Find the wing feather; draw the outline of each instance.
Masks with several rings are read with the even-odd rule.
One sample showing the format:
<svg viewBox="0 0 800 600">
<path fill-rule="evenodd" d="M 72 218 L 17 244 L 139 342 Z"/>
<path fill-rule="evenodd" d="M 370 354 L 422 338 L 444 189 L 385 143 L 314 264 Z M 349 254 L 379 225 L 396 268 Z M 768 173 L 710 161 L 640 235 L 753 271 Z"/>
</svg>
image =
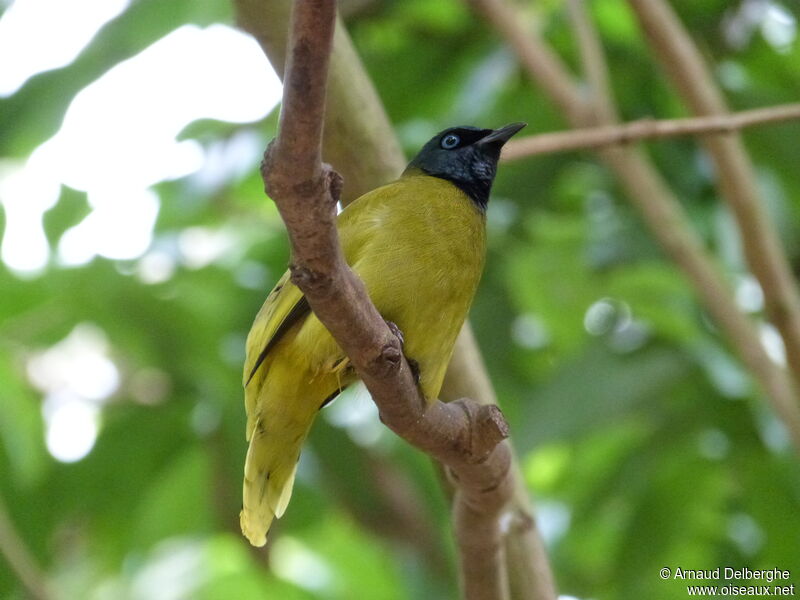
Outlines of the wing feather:
<svg viewBox="0 0 800 600">
<path fill-rule="evenodd" d="M 246 356 L 243 373 L 243 385 L 247 385 L 265 358 L 267 353 L 287 330 L 310 311 L 307 301 L 302 293 L 290 280 L 290 272 L 287 270 L 270 293 L 256 316 L 246 342 Z"/>
<path fill-rule="evenodd" d="M 310 314 L 310 307 L 304 295 L 290 280 L 290 272 L 286 271 L 267 298 L 256 317 L 247 339 L 243 379 L 248 417 L 248 438 L 254 421 L 259 386 L 257 382 L 261 376 L 259 370 L 270 352 L 290 328 Z M 354 202 L 350 208 L 360 205 L 358 210 L 345 209 L 339 216 L 337 223 L 341 242 L 347 263 L 355 265 L 366 249 L 366 241 L 370 239 L 376 229 L 380 229 L 393 203 L 386 201 L 388 197 L 396 195 L 398 191 L 391 184 L 366 194 Z"/>
</svg>

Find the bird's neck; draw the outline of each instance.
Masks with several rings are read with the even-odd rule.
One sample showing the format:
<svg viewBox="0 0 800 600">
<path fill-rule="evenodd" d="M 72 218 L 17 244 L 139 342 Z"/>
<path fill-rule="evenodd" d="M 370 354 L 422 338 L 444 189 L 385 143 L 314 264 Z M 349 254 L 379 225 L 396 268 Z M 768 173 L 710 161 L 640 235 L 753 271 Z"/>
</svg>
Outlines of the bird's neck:
<svg viewBox="0 0 800 600">
<path fill-rule="evenodd" d="M 416 176 L 425 175 L 440 178 L 453 184 L 466 194 L 478 209 L 484 214 L 487 210 L 490 192 L 493 181 L 493 173 L 491 177 L 474 177 L 464 178 L 454 177 L 447 174 L 431 173 L 420 167 L 415 166 L 412 164 L 405 169 L 402 176 Z"/>
</svg>

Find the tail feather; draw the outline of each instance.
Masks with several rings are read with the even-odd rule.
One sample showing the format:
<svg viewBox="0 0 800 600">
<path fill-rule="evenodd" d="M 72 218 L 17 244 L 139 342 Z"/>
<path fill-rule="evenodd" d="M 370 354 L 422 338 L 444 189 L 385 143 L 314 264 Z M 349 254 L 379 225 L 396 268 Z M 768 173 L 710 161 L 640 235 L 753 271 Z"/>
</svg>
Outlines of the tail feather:
<svg viewBox="0 0 800 600">
<path fill-rule="evenodd" d="M 301 448 L 324 400 L 332 396 L 334 390 L 341 389 L 341 374 L 317 373 L 313 370 L 297 370 L 302 360 L 290 352 L 286 351 L 260 368 L 265 374 L 258 373 L 245 388 L 246 403 L 248 408 L 247 436 L 249 443 L 244 472 L 243 503 L 240 522 L 243 534 L 254 546 L 264 546 L 269 529 L 274 519 L 283 516 L 291 497 Z"/>
<path fill-rule="evenodd" d="M 243 506 L 240 516 L 240 526 L 245 537 L 255 546 L 263 546 L 266 542 L 266 536 L 273 520 L 283 515 L 290 501 L 295 478 L 300 449 L 311 423 L 299 435 L 284 428 L 275 430 L 271 428 L 262 427 L 259 419 L 252 432 L 245 465 L 245 473 L 243 485 Z"/>
<path fill-rule="evenodd" d="M 291 498 L 296 472 L 296 462 L 295 465 L 286 481 L 283 485 L 278 495 L 274 493 L 274 488 L 270 488 L 268 492 L 268 503 L 276 518 L 282 517 L 288 505 Z"/>
</svg>

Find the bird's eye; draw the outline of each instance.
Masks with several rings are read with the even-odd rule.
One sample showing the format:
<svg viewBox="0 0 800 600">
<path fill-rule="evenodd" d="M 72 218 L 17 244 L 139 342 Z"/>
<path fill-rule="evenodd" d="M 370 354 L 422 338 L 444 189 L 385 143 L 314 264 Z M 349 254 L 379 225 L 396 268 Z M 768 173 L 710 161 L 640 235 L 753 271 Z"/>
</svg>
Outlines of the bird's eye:
<svg viewBox="0 0 800 600">
<path fill-rule="evenodd" d="M 458 146 L 461 140 L 458 135 L 452 134 L 448 134 L 442 138 L 441 143 L 441 147 L 444 149 L 452 149 Z"/>
</svg>

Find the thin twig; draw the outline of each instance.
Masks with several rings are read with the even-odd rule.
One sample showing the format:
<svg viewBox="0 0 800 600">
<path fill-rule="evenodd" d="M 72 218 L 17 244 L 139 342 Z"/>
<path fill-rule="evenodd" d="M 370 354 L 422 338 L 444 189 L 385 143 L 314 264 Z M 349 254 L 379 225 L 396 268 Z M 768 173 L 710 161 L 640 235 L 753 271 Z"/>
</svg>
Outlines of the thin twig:
<svg viewBox="0 0 800 600">
<path fill-rule="evenodd" d="M 500 545 L 499 514 L 509 500 L 513 489 L 509 471 L 511 454 L 507 441 L 507 426 L 497 406 L 484 406 L 466 399 L 447 404 L 425 401 L 404 358 L 399 339 L 393 334 L 370 301 L 362 282 L 356 277 L 345 262 L 338 240 L 335 205 L 341 188 L 341 179 L 332 169 L 321 164 L 321 139 L 328 63 L 335 20 L 335 0 L 296 0 L 293 11 L 279 136 L 266 152 L 262 172 L 266 188 L 287 226 L 292 248 L 292 280 L 304 293 L 315 314 L 331 333 L 349 358 L 377 405 L 383 422 L 404 439 L 446 464 L 459 485 L 454 508 L 454 524 L 460 552 L 462 581 L 466 598 L 501 600 L 508 597 Z"/>
<path fill-rule="evenodd" d="M 785 424 L 796 449 L 800 452 L 800 415 L 792 382 L 786 371 L 769 359 L 753 324 L 736 306 L 729 286 L 693 228 L 678 199 L 648 158 L 636 148 L 612 146 L 599 151 L 600 157 L 617 176 L 631 202 L 639 211 L 652 233 L 675 263 L 681 268 L 709 312 L 765 392 L 775 411 Z M 573 81 L 566 67 L 539 35 L 524 28 L 514 9 L 502 0 L 466 0 L 487 19 L 508 42 L 533 81 L 538 83 L 575 128 L 598 125 L 594 110 L 574 83 L 566 93 L 560 82 Z M 547 63 L 546 69 L 531 67 Z"/>
<path fill-rule="evenodd" d="M 781 334 L 786 350 L 787 364 L 800 390 L 800 289 L 793 275 L 778 235 L 767 214 L 757 186 L 752 164 L 739 136 L 735 132 L 730 135 L 706 137 L 703 141 L 714 162 L 722 194 L 730 207 L 738 225 L 745 257 L 750 269 L 762 286 L 766 314 Z M 629 0 L 650 45 L 680 93 L 693 112 L 699 115 L 727 115 L 728 111 L 725 100 L 709 71 L 697 47 L 671 7 L 663 0 Z M 795 396 L 795 400 L 800 407 L 800 396 Z"/>
<path fill-rule="evenodd" d="M 519 14 L 503 0 L 464 0 L 489 20 L 493 26 L 515 52 L 519 61 L 533 80 L 537 82 L 565 115 L 568 121 L 575 127 L 587 125 L 591 122 L 591 106 L 576 92 L 575 81 L 562 60 L 538 34 L 531 34 L 523 25 Z"/>
<path fill-rule="evenodd" d="M 730 335 L 735 336 L 741 348 L 746 349 L 755 345 L 761 350 L 749 355 L 750 361 L 764 372 L 765 381 L 771 386 L 775 410 L 788 425 L 796 441 L 800 424 L 800 411 L 790 399 L 794 392 L 793 383 L 785 371 L 776 366 L 767 356 L 752 327 L 743 327 L 745 320 L 740 318 L 741 313 L 732 302 L 718 308 L 720 322 L 728 324 Z M 589 57 L 584 65 L 590 82 L 600 82 L 600 86 L 592 88 L 592 100 L 596 107 L 595 113 L 602 124 L 615 125 L 618 119 L 618 112 L 609 81 L 609 72 L 603 48 L 597 31 L 589 17 L 585 0 L 569 0 L 570 11 L 582 56 Z M 656 190 L 660 187 L 667 189 L 665 183 L 658 184 L 660 177 L 650 163 L 646 162 L 641 153 L 630 153 L 627 167 L 620 172 L 621 181 L 631 190 L 636 190 L 641 195 L 647 189 Z M 695 256 L 685 256 L 686 264 L 692 265 L 699 276 L 698 281 L 705 281 L 709 275 L 700 275 L 709 265 L 697 263 Z M 720 299 L 717 293 L 726 290 L 706 289 L 699 288 L 699 294 L 709 302 L 719 306 Z M 607 162 L 613 164 L 624 158 L 624 154 L 611 147 L 601 151 Z M 657 215 L 657 211 L 653 211 L 655 223 L 660 217 L 667 218 L 668 214 Z M 690 231 L 687 219 L 685 230 Z"/>
<path fill-rule="evenodd" d="M 596 122 L 609 124 L 616 123 L 619 119 L 618 112 L 611 85 L 608 67 L 602 45 L 586 9 L 584 0 L 567 0 L 567 7 L 578 44 L 583 74 L 589 86 L 592 114 Z"/>
<path fill-rule="evenodd" d="M 800 104 L 788 104 L 749 110 L 723 115 L 664 120 L 643 119 L 622 124 L 570 130 L 529 136 L 507 142 L 503 152 L 503 160 L 510 161 L 535 155 L 600 148 L 604 146 L 623 145 L 646 140 L 725 133 L 751 127 L 796 119 L 800 119 Z"/>
<path fill-rule="evenodd" d="M 37 563 L 33 555 L 16 529 L 9 513 L 2 498 L 0 498 L 0 552 L 6 559 L 7 563 L 29 595 L 36 600 L 52 600 L 53 596 L 47 585 L 47 579 L 43 570 Z"/>
</svg>

